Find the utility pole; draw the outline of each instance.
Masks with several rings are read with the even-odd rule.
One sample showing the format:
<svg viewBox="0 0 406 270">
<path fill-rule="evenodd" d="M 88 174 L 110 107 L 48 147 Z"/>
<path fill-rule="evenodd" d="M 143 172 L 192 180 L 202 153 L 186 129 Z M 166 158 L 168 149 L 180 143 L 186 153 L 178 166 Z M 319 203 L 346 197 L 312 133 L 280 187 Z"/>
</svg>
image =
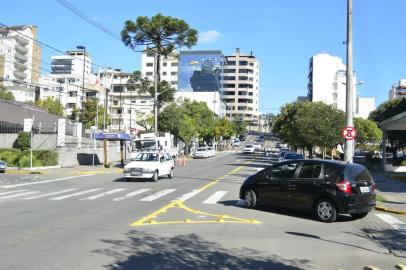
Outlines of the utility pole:
<svg viewBox="0 0 406 270">
<path fill-rule="evenodd" d="M 352 0 L 347 0 L 347 65 L 346 70 L 347 68 L 346 77 L 346 127 L 353 127 L 353 82 L 352 84 L 353 76 L 353 60 L 352 49 L 353 45 L 352 36 Z M 352 163 L 353 159 L 354 151 L 354 140 L 346 140 L 345 142 L 344 157 L 344 161 Z"/>
<path fill-rule="evenodd" d="M 158 69 L 157 65 L 158 61 L 158 58 L 159 56 L 156 50 L 154 52 L 154 75 L 154 132 L 157 133 L 158 131 L 158 83 L 157 78 L 158 80 L 158 73 L 157 75 Z"/>
</svg>

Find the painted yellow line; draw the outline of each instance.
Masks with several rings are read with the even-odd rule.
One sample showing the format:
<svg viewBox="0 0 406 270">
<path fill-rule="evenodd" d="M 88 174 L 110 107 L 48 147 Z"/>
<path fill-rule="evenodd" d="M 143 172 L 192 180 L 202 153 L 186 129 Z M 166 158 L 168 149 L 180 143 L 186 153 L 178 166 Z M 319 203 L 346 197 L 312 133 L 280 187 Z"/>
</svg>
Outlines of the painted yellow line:
<svg viewBox="0 0 406 270">
<path fill-rule="evenodd" d="M 399 210 L 387 208 L 382 206 L 376 206 L 375 209 L 379 211 L 391 213 L 402 215 L 406 215 L 406 211 Z"/>
<path fill-rule="evenodd" d="M 168 224 L 175 224 L 188 223 L 192 224 L 213 223 L 232 223 L 255 224 L 260 224 L 261 222 L 256 220 L 250 219 L 246 219 L 233 217 L 228 215 L 220 214 L 213 214 L 193 209 L 188 207 L 180 200 L 176 200 L 159 209 L 144 217 L 132 223 L 130 226 L 143 226 L 147 225 Z M 155 220 L 157 216 L 163 213 L 167 212 L 167 209 L 177 207 L 191 213 L 196 214 L 208 216 L 216 218 L 215 220 L 197 221 L 191 220 L 189 219 L 173 221 L 167 221 L 159 222 Z M 207 189 L 216 184 L 227 176 L 235 173 L 251 162 L 248 161 L 243 165 L 222 176 L 198 189 L 199 191 L 203 191 Z"/>
</svg>

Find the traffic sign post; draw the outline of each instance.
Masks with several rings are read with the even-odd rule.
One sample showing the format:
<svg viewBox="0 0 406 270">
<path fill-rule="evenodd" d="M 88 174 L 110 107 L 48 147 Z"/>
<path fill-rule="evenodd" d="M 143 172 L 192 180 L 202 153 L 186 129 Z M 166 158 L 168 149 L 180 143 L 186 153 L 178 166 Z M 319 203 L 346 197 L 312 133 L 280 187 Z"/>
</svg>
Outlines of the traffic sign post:
<svg viewBox="0 0 406 270">
<path fill-rule="evenodd" d="M 357 136 L 357 132 L 355 128 L 356 127 L 346 126 L 348 127 L 344 127 L 341 133 L 341 134 L 344 138 L 344 139 L 348 141 L 355 140 L 356 134 Z"/>
</svg>

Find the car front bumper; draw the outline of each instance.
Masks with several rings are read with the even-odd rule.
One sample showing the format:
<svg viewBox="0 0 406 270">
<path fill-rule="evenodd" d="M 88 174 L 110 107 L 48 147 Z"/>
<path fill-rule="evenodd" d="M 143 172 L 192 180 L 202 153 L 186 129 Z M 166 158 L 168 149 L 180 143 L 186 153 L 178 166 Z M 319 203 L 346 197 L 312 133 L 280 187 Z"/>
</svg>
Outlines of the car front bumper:
<svg viewBox="0 0 406 270">
<path fill-rule="evenodd" d="M 154 173 L 143 173 L 134 175 L 133 173 L 127 172 L 129 173 L 124 173 L 124 177 L 127 178 L 134 178 L 134 179 L 138 178 L 143 179 L 147 179 L 152 178 Z"/>
</svg>

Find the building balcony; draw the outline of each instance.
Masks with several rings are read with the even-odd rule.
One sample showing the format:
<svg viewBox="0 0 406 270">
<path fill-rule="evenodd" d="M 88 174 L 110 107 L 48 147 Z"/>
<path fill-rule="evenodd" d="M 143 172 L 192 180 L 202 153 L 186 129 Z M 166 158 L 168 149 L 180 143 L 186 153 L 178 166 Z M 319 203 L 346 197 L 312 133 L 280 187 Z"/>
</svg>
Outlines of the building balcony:
<svg viewBox="0 0 406 270">
<path fill-rule="evenodd" d="M 15 59 L 20 61 L 22 63 L 26 63 L 28 61 L 28 57 L 24 55 L 20 54 L 15 54 Z"/>
<path fill-rule="evenodd" d="M 25 46 L 29 44 L 29 40 L 20 36 L 15 36 L 15 39 L 19 45 Z"/>
<path fill-rule="evenodd" d="M 16 44 L 15 47 L 15 49 L 18 53 L 23 54 L 24 54 L 24 55 L 28 53 L 28 49 L 26 47 Z"/>
<path fill-rule="evenodd" d="M 20 63 L 16 62 L 14 62 L 14 66 L 16 70 L 23 72 L 27 70 L 27 67 Z"/>
<path fill-rule="evenodd" d="M 27 74 L 25 74 L 25 73 L 18 70 L 15 70 L 13 73 L 15 78 L 18 80 L 25 80 L 27 78 Z"/>
</svg>

